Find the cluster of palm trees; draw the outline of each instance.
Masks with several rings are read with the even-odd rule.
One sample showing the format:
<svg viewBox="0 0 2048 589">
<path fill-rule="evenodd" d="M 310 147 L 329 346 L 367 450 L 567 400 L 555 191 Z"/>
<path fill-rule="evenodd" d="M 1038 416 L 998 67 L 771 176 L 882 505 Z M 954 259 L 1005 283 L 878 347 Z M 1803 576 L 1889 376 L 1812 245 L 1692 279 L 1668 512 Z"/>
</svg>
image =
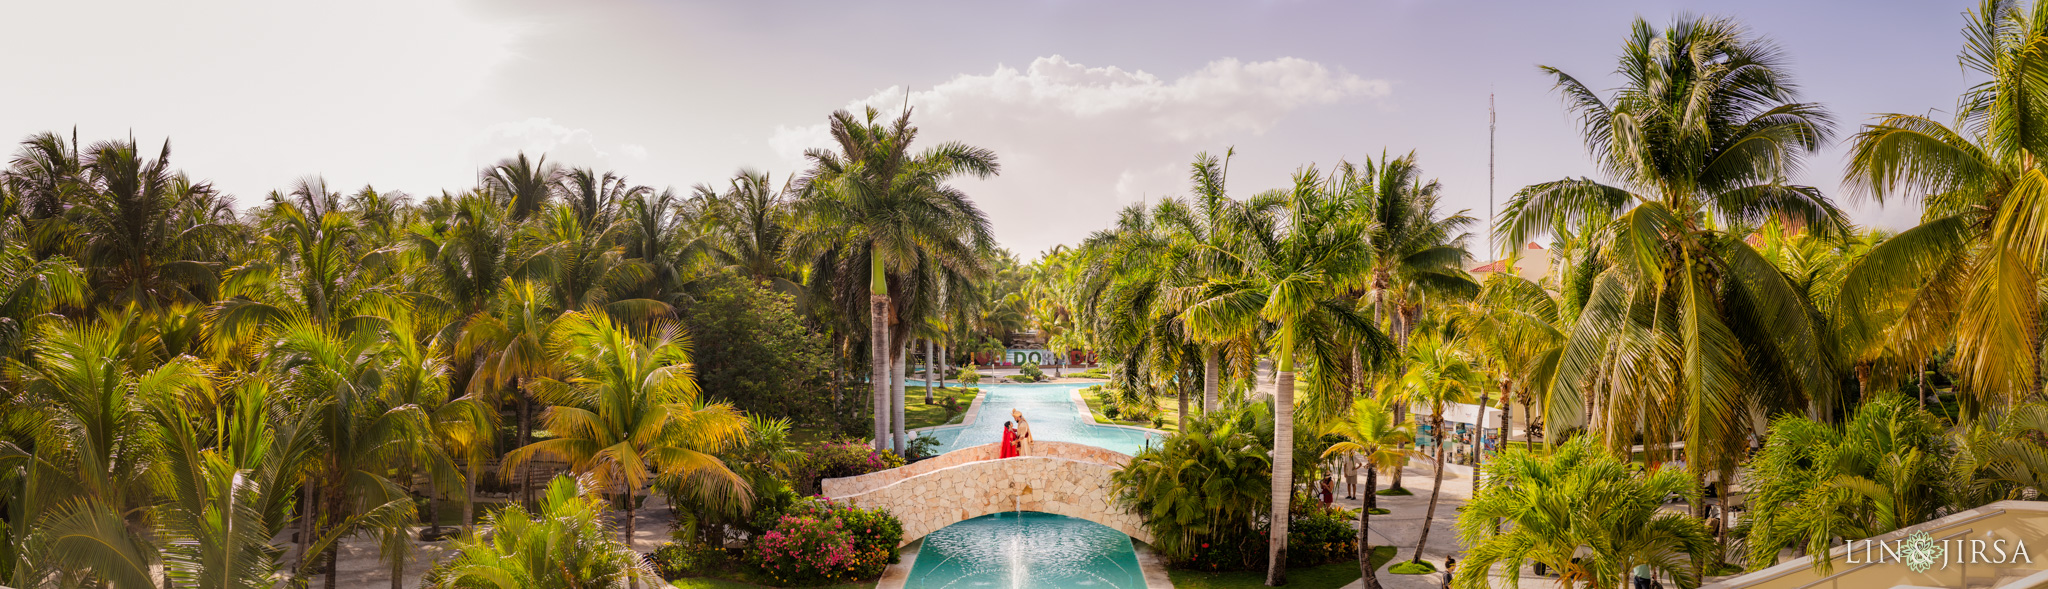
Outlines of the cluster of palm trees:
<svg viewBox="0 0 2048 589">
<path fill-rule="evenodd" d="M 1774 479 L 1837 481 L 1817 497 L 1778 497 L 1786 512 L 1830 515 L 1731 521 L 1725 492 L 1705 549 L 1684 523 L 1664 547 L 1707 555 L 1640 554 L 1625 563 L 1668 567 L 1672 578 L 1698 582 L 1693 556 L 1755 566 L 2001 499 L 2035 494 L 2047 453 L 2023 439 L 2039 425 L 2041 277 L 2048 254 L 2048 191 L 2034 148 L 2048 145 L 2034 123 L 2048 90 L 2033 82 L 2048 35 L 2048 8 L 1991 0 L 1969 14 L 1963 63 L 1986 79 L 1961 97 L 1953 124 L 1915 115 L 1884 115 L 1854 134 L 1846 185 L 1859 196 L 1923 202 L 1923 224 L 1897 234 L 1854 227 L 1828 194 L 1787 180 L 1834 137 L 1835 121 L 1819 103 L 1801 101 L 1781 50 L 1729 18 L 1683 17 L 1663 28 L 1637 21 L 1617 62 L 1620 87 L 1604 93 L 1567 72 L 1547 67 L 1602 176 L 1541 183 L 1519 190 L 1492 228 L 1512 269 L 1522 245 L 1549 235 L 1554 266 L 1532 281 L 1507 270 L 1476 278 L 1463 271 L 1465 215 L 1439 210 L 1434 183 L 1419 183 L 1413 155 L 1299 170 L 1291 187 L 1237 200 L 1224 194 L 1228 157 L 1196 159 L 1190 197 L 1125 209 L 1114 228 L 1094 234 L 1063 263 L 1077 330 L 1114 365 L 1114 384 L 1125 397 L 1174 394 L 1206 411 L 1237 403 L 1269 382 L 1276 421 L 1271 514 L 1284 513 L 1295 491 L 1288 430 L 1301 426 L 1345 440 L 1329 454 L 1347 477 L 1356 455 L 1397 478 L 1419 424 L 1444 433 L 1443 409 L 1452 402 L 1499 406 L 1554 442 L 1577 438 L 1658 473 L 1677 460 L 1693 485 L 1787 490 Z M 1896 394 L 1947 431 L 1909 439 L 1830 427 Z M 1512 517 L 1492 513 L 1507 525 L 1470 526 L 1469 543 L 1514 542 Z M 1285 518 L 1274 517 L 1270 584 L 1283 582 Z M 1809 420 L 1802 435 L 1773 435 L 1772 420 Z M 1755 449 L 1768 446 L 1799 455 L 1763 463 Z M 1522 462 L 1499 472 L 1581 467 Z M 1710 513 L 1710 501 L 1688 492 L 1697 518 Z M 1897 471 L 1898 461 L 1923 454 L 1918 471 Z M 1570 478 L 1537 473 L 1521 485 Z M 1661 473 L 1648 483 L 1653 490 L 1672 486 Z M 1791 472 L 1784 463 L 1834 470 Z"/>
<path fill-rule="evenodd" d="M 423 199 L 367 188 L 346 196 L 311 176 L 241 212 L 226 195 L 172 168 L 168 142 L 153 158 L 131 139 L 93 143 L 48 132 L 25 140 L 0 179 L 0 446 L 0 584 L 17 587 L 105 584 L 121 587 L 268 586 L 282 579 L 335 586 L 336 543 L 362 534 L 378 538 L 398 587 L 414 529 L 437 522 L 433 499 L 460 500 L 464 528 L 474 521 L 478 486 L 511 488 L 530 509 L 547 469 L 566 469 L 624 510 L 622 533 L 632 538 L 637 494 L 652 487 L 690 505 L 743 510 L 754 495 L 763 465 L 727 463 L 764 453 L 784 467 L 792 459 L 787 421 L 744 415 L 696 382 L 690 362 L 692 343 L 678 316 L 704 277 L 733 276 L 790 296 L 805 325 L 838 347 L 841 369 L 872 363 L 873 377 L 835 374 L 829 415 L 874 414 L 876 442 L 902 448 L 902 382 L 912 338 L 966 340 L 984 337 L 968 318 L 988 306 L 975 283 L 1001 262 L 981 212 L 947 179 L 997 172 L 993 153 L 956 143 L 913 152 L 909 113 L 887 122 L 871 112 L 832 115 L 837 149 L 812 151 L 813 167 L 778 186 L 765 172 L 741 171 L 725 187 L 699 186 L 687 195 L 640 186 L 612 173 L 557 166 L 523 153 L 485 169 L 474 189 Z M 837 391 L 870 384 L 873 404 L 838 398 Z M 822 422 L 820 438 L 845 435 Z"/>
</svg>

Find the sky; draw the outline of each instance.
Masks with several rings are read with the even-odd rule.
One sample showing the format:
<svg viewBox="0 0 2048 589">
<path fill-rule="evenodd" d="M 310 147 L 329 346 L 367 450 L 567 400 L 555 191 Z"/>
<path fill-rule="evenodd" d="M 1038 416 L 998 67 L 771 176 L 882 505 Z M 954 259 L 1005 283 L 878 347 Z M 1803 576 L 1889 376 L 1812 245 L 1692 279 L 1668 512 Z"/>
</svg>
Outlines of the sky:
<svg viewBox="0 0 2048 589">
<path fill-rule="evenodd" d="M 1785 49 L 1803 97 L 1833 111 L 1837 139 L 1794 178 L 1824 190 L 1863 224 L 1902 230 L 1919 217 L 1912 201 L 1876 203 L 1838 189 L 1848 136 L 1878 113 L 1947 113 L 1970 82 L 1957 63 L 1964 11 L 1977 3 L 1956 0 L 1856 1 L 1759 0 L 1515 2 L 1404 0 L 735 2 L 384 0 L 341 2 L 0 2 L 0 51 L 9 64 L 0 81 L 0 141 L 74 128 L 83 142 L 132 136 L 152 148 L 169 138 L 174 166 L 213 183 L 247 206 L 305 176 L 320 175 L 333 187 L 373 186 L 423 196 L 474 187 L 479 169 L 522 150 L 559 163 L 618 171 L 650 187 L 721 185 L 742 167 L 786 177 L 804 167 L 803 149 L 826 146 L 825 120 L 833 109 L 912 106 L 921 142 L 958 141 L 995 150 L 1003 167 L 1000 177 L 956 181 L 989 214 L 999 243 L 1025 258 L 1107 227 L 1123 206 L 1186 194 L 1188 168 L 1197 153 L 1233 150 L 1228 189 L 1240 197 L 1283 186 L 1297 169 L 1415 152 L 1426 176 L 1440 179 L 1449 207 L 1488 218 L 1488 97 L 1498 110 L 1492 197 L 1502 203 L 1523 185 L 1597 173 L 1541 65 L 1557 67 L 1600 89 L 1615 87 L 1615 58 L 1634 18 L 1660 25 L 1686 13 L 1734 17 Z"/>
</svg>

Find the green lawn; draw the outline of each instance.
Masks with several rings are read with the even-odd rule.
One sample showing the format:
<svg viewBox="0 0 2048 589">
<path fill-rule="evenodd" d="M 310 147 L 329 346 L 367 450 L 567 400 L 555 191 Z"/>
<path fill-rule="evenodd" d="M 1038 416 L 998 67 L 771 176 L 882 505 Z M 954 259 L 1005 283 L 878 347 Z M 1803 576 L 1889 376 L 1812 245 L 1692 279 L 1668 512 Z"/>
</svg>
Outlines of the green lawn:
<svg viewBox="0 0 2048 589">
<path fill-rule="evenodd" d="M 1096 423 L 1105 424 L 1127 425 L 1154 429 L 1154 423 L 1147 421 L 1143 422 L 1135 421 L 1115 420 L 1105 417 L 1102 401 L 1091 392 L 1084 391 L 1081 395 L 1090 409 Z M 1158 414 L 1164 425 L 1155 429 L 1171 432 L 1178 432 L 1179 410 L 1178 400 L 1172 397 L 1162 396 L 1155 399 L 1159 409 Z M 1190 399 L 1191 405 L 1199 402 L 1198 400 Z"/>
<path fill-rule="evenodd" d="M 924 399 L 925 386 L 906 386 L 905 415 L 905 424 L 907 429 L 913 429 L 961 422 L 964 418 L 965 413 L 979 393 L 979 389 L 954 386 L 933 389 L 933 404 L 925 404 Z M 943 398 L 957 399 L 960 412 L 949 419 L 944 408 L 939 404 Z"/>
<path fill-rule="evenodd" d="M 1214 573 L 1171 569 L 1168 577 L 1176 589 L 1228 589 L 1264 587 L 1265 575 L 1263 571 L 1246 571 Z M 1360 579 L 1359 570 L 1356 561 L 1346 561 L 1315 567 L 1289 569 L 1287 575 L 1288 589 L 1337 589 Z M 1396 548 L 1392 546 L 1378 546 L 1373 549 L 1373 563 L 1376 569 L 1383 566 L 1395 556 Z"/>
</svg>

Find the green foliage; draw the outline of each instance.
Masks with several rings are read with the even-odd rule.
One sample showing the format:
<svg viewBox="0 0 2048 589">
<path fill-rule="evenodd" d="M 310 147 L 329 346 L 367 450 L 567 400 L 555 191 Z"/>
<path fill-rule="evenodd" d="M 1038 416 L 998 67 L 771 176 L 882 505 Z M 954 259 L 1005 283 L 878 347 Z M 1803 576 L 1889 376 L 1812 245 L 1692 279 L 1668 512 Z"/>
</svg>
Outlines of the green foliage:
<svg viewBox="0 0 2048 589">
<path fill-rule="evenodd" d="M 796 471 L 794 482 L 800 493 L 813 496 L 819 492 L 819 481 L 823 479 L 848 477 L 903 466 L 903 459 L 890 452 L 878 452 L 865 443 L 849 441 L 820 444 L 806 450 L 807 457 Z"/>
<path fill-rule="evenodd" d="M 826 337 L 807 328 L 798 315 L 793 297 L 737 277 L 709 277 L 700 283 L 692 300 L 678 309 L 695 344 L 692 355 L 699 382 L 709 398 L 728 402 L 746 414 L 786 418 L 798 424 L 822 424 L 831 420 L 830 355 Z"/>
<path fill-rule="evenodd" d="M 1020 376 L 1027 378 L 1027 382 L 1042 382 L 1050 379 L 1036 363 L 1027 361 L 1020 368 Z"/>
<path fill-rule="evenodd" d="M 1645 474 L 1639 465 L 1618 459 L 1590 438 L 1582 436 L 1561 445 L 1547 457 L 1511 449 L 1484 465 L 1483 475 L 1488 482 L 1459 514 L 1456 527 L 1467 548 L 1456 573 L 1456 586 L 1470 588 L 1486 586 L 1488 572 L 1517 571 L 1539 562 L 1570 578 L 1584 580 L 1597 587 L 1620 587 L 1635 566 L 1644 565 L 1681 587 L 1697 587 L 1701 578 L 1700 564 L 1710 561 L 1716 545 L 1704 522 L 1687 514 L 1662 509 L 1666 499 L 1675 495 L 1696 500 L 1700 491 L 1691 476 L 1676 469 L 1661 469 Z"/>
<path fill-rule="evenodd" d="M 1261 418 L 1262 407 L 1216 412 L 1189 420 L 1189 431 L 1168 436 L 1159 444 L 1140 451 L 1128 465 L 1113 475 L 1112 486 L 1117 502 L 1141 514 L 1155 539 L 1153 545 L 1172 562 L 1190 562 L 1207 553 L 1203 567 L 1250 568 L 1265 558 L 1261 519 L 1269 508 L 1268 495 L 1271 465 L 1267 443 L 1270 436 L 1270 421 Z"/>
<path fill-rule="evenodd" d="M 872 510 L 834 503 L 826 499 L 807 497 L 799 501 L 777 519 L 777 523 L 756 540 L 749 550 L 749 557 L 760 573 L 783 585 L 810 586 L 878 577 L 888 564 L 896 560 L 895 548 L 902 535 L 901 525 L 894 517 L 879 509 Z"/>
<path fill-rule="evenodd" d="M 955 380 L 965 385 L 972 386 L 979 384 L 981 376 L 976 370 L 975 366 L 971 364 L 965 366 L 959 367 L 954 377 Z"/>
<path fill-rule="evenodd" d="M 595 497 L 596 489 L 565 476 L 553 479 L 542 499 L 539 511 L 532 513 L 515 504 L 489 516 L 490 536 L 458 540 L 453 558 L 430 571 L 425 580 L 426 586 L 445 589 L 496 589 L 507 586 L 540 589 L 578 589 L 619 586 L 628 583 L 659 582 L 659 575 L 616 538 L 616 533 L 603 524 L 604 503 Z"/>
<path fill-rule="evenodd" d="M 1291 503 L 1297 507 L 1289 523 L 1287 560 L 1289 568 L 1313 566 L 1345 560 L 1356 561 L 1356 530 L 1350 523 L 1351 517 L 1340 508 L 1325 509 L 1315 502 L 1298 500 Z"/>
<path fill-rule="evenodd" d="M 1763 449 L 1748 463 L 1749 475 L 1745 478 L 1749 515 L 1738 532 L 1747 532 L 1748 568 L 1754 571 L 1776 564 L 1780 548 L 1795 548 L 1819 555 L 1843 540 L 1869 537 L 1930 520 L 1940 512 L 1950 484 L 1945 468 L 1948 450 L 1942 424 L 1912 400 L 1890 395 L 1865 401 L 1847 421 L 1839 425 L 1821 423 L 1798 416 L 1783 416 L 1773 423 Z M 1816 558 L 1815 571 L 1832 570 L 1831 558 Z"/>
<path fill-rule="evenodd" d="M 933 457 L 937 455 L 936 450 L 940 443 L 936 438 L 926 433 L 921 433 L 912 439 L 907 446 L 908 455 L 913 460 Z"/>
<path fill-rule="evenodd" d="M 1427 561 L 1412 560 L 1396 563 L 1387 569 L 1389 573 L 1403 575 L 1418 575 L 1434 573 L 1437 571 L 1436 567 L 1431 563 Z"/>
<path fill-rule="evenodd" d="M 672 580 L 690 576 L 706 574 L 724 561 L 723 550 L 699 543 L 681 543 L 669 542 L 661 545 L 654 551 L 646 556 L 647 563 L 662 579 Z"/>
</svg>

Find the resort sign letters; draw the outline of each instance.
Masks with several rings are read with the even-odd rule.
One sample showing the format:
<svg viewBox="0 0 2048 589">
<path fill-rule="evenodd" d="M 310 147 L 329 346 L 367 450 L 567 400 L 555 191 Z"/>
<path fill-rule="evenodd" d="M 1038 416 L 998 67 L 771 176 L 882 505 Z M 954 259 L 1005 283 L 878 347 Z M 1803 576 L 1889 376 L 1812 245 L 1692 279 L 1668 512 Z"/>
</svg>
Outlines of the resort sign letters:
<svg viewBox="0 0 2048 589">
<path fill-rule="evenodd" d="M 1848 543 L 1848 563 L 1855 564 L 1902 563 L 1915 573 L 1923 573 L 1932 568 L 1945 568 L 1950 564 L 1985 564 L 2032 563 L 2025 541 L 2003 539 L 1935 540 L 1923 530 L 1902 539 L 1888 541 L 1852 540 Z"/>
</svg>

